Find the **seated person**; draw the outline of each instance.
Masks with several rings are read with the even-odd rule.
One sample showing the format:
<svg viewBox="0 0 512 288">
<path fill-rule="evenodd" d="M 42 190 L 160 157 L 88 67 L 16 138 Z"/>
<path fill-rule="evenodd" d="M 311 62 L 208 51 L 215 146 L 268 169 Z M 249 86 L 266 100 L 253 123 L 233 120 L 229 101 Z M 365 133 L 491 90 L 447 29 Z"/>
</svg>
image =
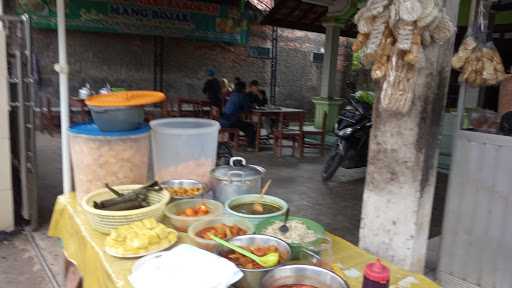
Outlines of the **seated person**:
<svg viewBox="0 0 512 288">
<path fill-rule="evenodd" d="M 263 107 L 267 105 L 268 103 L 268 99 L 267 99 L 265 91 L 259 87 L 259 82 L 256 80 L 252 80 L 249 85 L 248 91 L 247 93 L 251 102 L 251 107 Z"/>
<path fill-rule="evenodd" d="M 255 148 L 256 138 L 256 131 L 254 126 L 251 122 L 245 121 L 241 119 L 241 114 L 250 111 L 250 100 L 248 96 L 245 92 L 246 90 L 246 83 L 241 81 L 237 83 L 236 82 L 234 90 L 231 94 L 228 101 L 225 106 L 221 115 L 220 121 L 221 127 L 226 128 L 237 128 L 245 134 L 247 138 L 249 148 Z"/>
<path fill-rule="evenodd" d="M 251 108 L 258 107 L 263 107 L 268 105 L 268 99 L 266 95 L 265 90 L 261 89 L 257 80 L 252 80 L 249 85 L 248 92 L 249 97 L 251 102 Z M 274 128 L 278 120 L 271 117 L 264 117 L 262 121 L 263 125 L 268 137 L 271 137 Z"/>
</svg>

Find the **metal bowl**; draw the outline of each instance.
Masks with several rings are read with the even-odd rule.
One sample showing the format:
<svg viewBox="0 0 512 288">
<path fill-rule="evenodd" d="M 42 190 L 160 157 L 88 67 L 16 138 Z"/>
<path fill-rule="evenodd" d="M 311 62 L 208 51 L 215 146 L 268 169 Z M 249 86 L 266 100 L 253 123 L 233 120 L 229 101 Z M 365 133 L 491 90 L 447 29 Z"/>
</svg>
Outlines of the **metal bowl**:
<svg viewBox="0 0 512 288">
<path fill-rule="evenodd" d="M 241 246 L 267 246 L 272 245 L 277 247 L 281 255 L 285 255 L 284 260 L 287 261 L 290 259 L 291 253 L 291 249 L 287 243 L 277 238 L 271 236 L 263 235 L 242 235 L 244 236 L 239 236 L 232 239 L 228 242 Z M 244 272 L 244 277 L 233 286 L 240 288 L 260 288 L 262 279 L 268 272 L 273 270 L 281 266 L 279 265 L 271 268 L 257 269 L 250 269 L 238 268 Z M 230 250 L 229 248 L 221 248 L 218 253 L 222 255 Z"/>
<path fill-rule="evenodd" d="M 334 273 L 328 270 L 319 267 L 306 265 L 290 265 L 277 268 L 267 274 L 261 281 L 261 288 L 277 288 L 281 286 L 297 284 L 307 285 L 311 285 L 318 288 L 349 288 L 348 284 L 340 277 Z"/>
<path fill-rule="evenodd" d="M 161 182 L 160 181 L 160 185 L 169 192 L 173 199 L 189 199 L 196 198 L 200 196 L 205 193 L 208 189 L 208 187 L 204 184 L 198 181 L 194 180 L 169 180 Z M 200 188 L 201 190 L 202 191 L 193 196 L 184 197 L 180 196 L 176 196 L 171 192 L 169 188 Z"/>
</svg>

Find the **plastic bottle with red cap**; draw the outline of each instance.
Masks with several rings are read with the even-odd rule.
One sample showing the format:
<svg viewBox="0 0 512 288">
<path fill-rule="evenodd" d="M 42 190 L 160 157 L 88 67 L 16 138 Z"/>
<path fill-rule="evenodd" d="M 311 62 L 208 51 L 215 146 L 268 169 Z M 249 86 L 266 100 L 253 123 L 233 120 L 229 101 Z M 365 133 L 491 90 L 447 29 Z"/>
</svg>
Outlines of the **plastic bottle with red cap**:
<svg viewBox="0 0 512 288">
<path fill-rule="evenodd" d="M 364 276 L 362 288 L 388 288 L 390 280 L 390 271 L 388 267 L 381 263 L 380 259 L 377 259 L 376 262 L 372 262 L 367 264 L 363 274 Z"/>
</svg>

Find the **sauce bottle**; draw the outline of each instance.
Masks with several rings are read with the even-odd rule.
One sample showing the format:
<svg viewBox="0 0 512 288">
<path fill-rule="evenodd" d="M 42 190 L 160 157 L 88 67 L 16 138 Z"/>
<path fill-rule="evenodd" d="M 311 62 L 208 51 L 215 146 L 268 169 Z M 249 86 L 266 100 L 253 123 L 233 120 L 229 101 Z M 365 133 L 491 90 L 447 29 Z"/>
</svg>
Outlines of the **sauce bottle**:
<svg viewBox="0 0 512 288">
<path fill-rule="evenodd" d="M 380 259 L 377 259 L 376 262 L 372 262 L 367 264 L 363 274 L 364 276 L 362 288 L 388 288 L 390 280 L 390 273 L 389 268 L 381 263 Z"/>
</svg>

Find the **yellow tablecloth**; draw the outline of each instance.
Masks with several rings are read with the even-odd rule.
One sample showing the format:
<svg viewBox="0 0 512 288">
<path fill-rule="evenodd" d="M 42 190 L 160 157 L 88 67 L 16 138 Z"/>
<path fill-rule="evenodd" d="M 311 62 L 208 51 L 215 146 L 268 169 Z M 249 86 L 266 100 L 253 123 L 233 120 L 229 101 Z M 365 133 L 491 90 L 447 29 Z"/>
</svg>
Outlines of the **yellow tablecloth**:
<svg viewBox="0 0 512 288">
<path fill-rule="evenodd" d="M 58 197 L 54 209 L 48 235 L 61 238 L 63 242 L 64 253 L 78 268 L 83 276 L 84 288 L 113 288 L 132 287 L 127 278 L 131 271 L 134 260 L 121 259 L 110 256 L 104 252 L 104 243 L 106 236 L 92 229 L 84 212 L 76 200 L 74 193 Z M 352 288 L 359 288 L 362 284 L 362 271 L 367 262 L 374 261 L 375 257 L 337 236 L 329 235 L 332 239 L 335 264 L 333 269 L 345 279 Z M 391 288 L 402 288 L 435 288 L 439 286 L 422 275 L 407 272 L 389 263 L 385 263 L 391 270 Z"/>
</svg>

